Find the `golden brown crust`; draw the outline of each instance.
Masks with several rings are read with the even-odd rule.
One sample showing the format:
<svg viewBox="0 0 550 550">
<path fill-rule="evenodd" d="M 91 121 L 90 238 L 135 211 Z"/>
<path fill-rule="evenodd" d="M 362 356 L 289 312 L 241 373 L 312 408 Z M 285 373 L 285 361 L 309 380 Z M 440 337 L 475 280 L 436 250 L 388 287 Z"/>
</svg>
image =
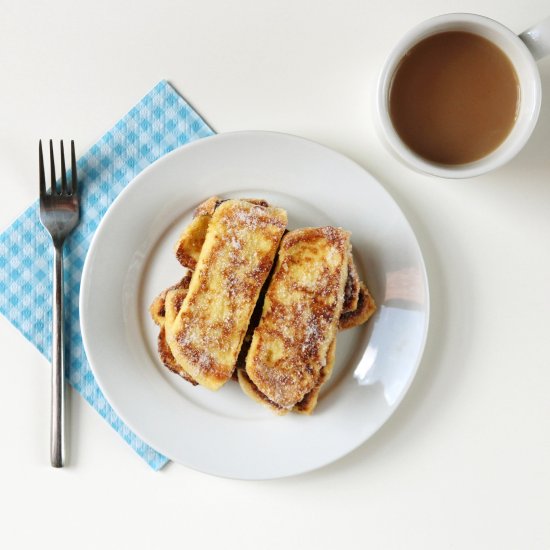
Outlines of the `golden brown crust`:
<svg viewBox="0 0 550 550">
<path fill-rule="evenodd" d="M 189 271 L 179 282 L 162 291 L 153 301 L 150 306 L 149 310 L 152 320 L 159 326 L 164 326 L 166 294 L 171 290 L 178 289 L 187 289 L 191 278 L 191 274 Z"/>
<path fill-rule="evenodd" d="M 329 379 L 333 370 L 335 361 L 336 345 L 336 337 L 330 344 L 327 356 L 326 365 L 321 369 L 318 381 L 313 389 L 305 395 L 303 399 L 293 407 L 293 411 L 299 413 L 309 415 L 313 412 L 317 404 L 319 395 L 321 388 Z"/>
<path fill-rule="evenodd" d="M 288 413 L 289 409 L 283 408 L 272 401 L 263 394 L 259 390 L 252 381 L 251 381 L 244 368 L 236 369 L 238 381 L 243 392 L 252 399 L 266 407 L 276 414 L 282 416 Z"/>
<path fill-rule="evenodd" d="M 155 323 L 159 326 L 163 325 L 165 312 L 164 308 L 167 289 L 162 291 L 159 295 L 155 297 L 149 308 L 149 312 L 152 319 Z"/>
<path fill-rule="evenodd" d="M 316 386 L 309 392 L 305 395 L 303 399 L 292 408 L 292 411 L 302 414 L 310 415 L 316 407 L 320 390 L 323 384 L 327 382 L 331 375 L 334 365 L 335 359 L 336 339 L 334 339 L 329 347 L 326 366 L 321 369 Z M 236 370 L 239 383 L 243 392 L 255 401 L 265 406 L 278 415 L 284 415 L 288 413 L 290 409 L 286 409 L 272 401 L 256 387 L 242 367 Z"/>
<path fill-rule="evenodd" d="M 251 346 L 246 359 L 246 372 L 259 391 L 283 408 L 291 408 L 315 387 L 321 369 L 325 366 L 329 346 L 335 338 L 343 303 L 344 291 L 348 270 L 349 244 L 349 232 L 331 226 L 319 228 L 304 228 L 289 232 L 282 239 L 276 267 L 266 294 L 261 321 L 254 332 Z"/>
<path fill-rule="evenodd" d="M 191 270 L 195 269 L 204 241 L 210 220 L 216 208 L 222 200 L 215 196 L 208 199 L 202 203 L 195 209 L 192 221 L 184 230 L 180 236 L 174 248 L 175 256 L 181 265 Z"/>
<path fill-rule="evenodd" d="M 353 311 L 348 312 L 341 315 L 339 323 L 339 330 L 344 330 L 356 327 L 366 322 L 375 312 L 377 308 L 373 298 L 365 284 L 361 281 L 360 286 L 359 298 L 357 308 Z"/>
<path fill-rule="evenodd" d="M 167 341 L 178 364 L 199 383 L 210 389 L 218 389 L 231 377 L 244 336 L 261 288 L 269 273 L 281 238 L 287 223 L 286 212 L 281 209 L 259 206 L 245 201 L 229 200 L 219 204 L 212 216 L 198 262 L 190 283 L 189 291 L 173 324 L 166 327 Z"/>
<path fill-rule="evenodd" d="M 191 270 L 194 270 L 199 257 L 210 220 L 210 216 L 200 216 L 193 219 L 180 236 L 175 248 L 175 254 L 178 261 L 181 265 Z"/>
<path fill-rule="evenodd" d="M 196 208 L 193 214 L 194 218 L 202 216 L 212 216 L 212 215 L 217 207 L 222 201 L 219 197 L 214 196 L 207 199 Z"/>
<path fill-rule="evenodd" d="M 159 357 L 164 365 L 171 371 L 180 376 L 195 386 L 199 384 L 181 368 L 176 361 L 166 341 L 165 334 L 165 329 L 163 325 L 160 330 L 158 337 L 158 351 Z"/>
<path fill-rule="evenodd" d="M 155 299 L 151 305 L 150 310 L 153 319 L 159 325 L 160 329 L 157 341 L 157 347 L 160 360 L 168 369 L 182 377 L 193 385 L 197 385 L 197 382 L 182 369 L 176 361 L 166 341 L 165 332 L 165 324 L 173 322 L 187 293 L 189 284 L 191 278 L 191 274 L 187 274 L 179 282 L 165 290 L 158 296 Z"/>
</svg>

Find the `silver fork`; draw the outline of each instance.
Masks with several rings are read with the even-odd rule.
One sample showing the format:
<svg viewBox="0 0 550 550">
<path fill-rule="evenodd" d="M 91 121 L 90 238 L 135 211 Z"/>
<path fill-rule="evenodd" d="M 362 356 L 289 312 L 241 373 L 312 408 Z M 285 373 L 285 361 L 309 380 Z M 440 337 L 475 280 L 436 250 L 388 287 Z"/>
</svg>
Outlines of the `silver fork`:
<svg viewBox="0 0 550 550">
<path fill-rule="evenodd" d="M 50 449 L 51 453 L 51 463 L 53 467 L 63 467 L 65 459 L 65 370 L 64 325 L 63 247 L 66 238 L 79 223 L 79 200 L 74 142 L 71 140 L 71 184 L 68 186 L 65 162 L 63 141 L 60 142 L 61 154 L 61 183 L 56 185 L 55 165 L 52 139 L 49 143 L 51 181 L 50 188 L 47 190 L 42 147 L 42 142 L 39 143 L 40 220 L 50 234 L 54 245 L 52 341 L 51 418 Z"/>
</svg>

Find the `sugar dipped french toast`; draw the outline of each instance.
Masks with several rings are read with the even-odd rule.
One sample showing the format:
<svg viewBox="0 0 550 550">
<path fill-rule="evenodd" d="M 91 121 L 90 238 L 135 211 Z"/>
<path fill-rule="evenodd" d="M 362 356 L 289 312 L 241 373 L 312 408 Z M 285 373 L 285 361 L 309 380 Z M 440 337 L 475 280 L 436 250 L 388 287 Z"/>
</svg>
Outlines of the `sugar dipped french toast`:
<svg viewBox="0 0 550 550">
<path fill-rule="evenodd" d="M 175 254 L 180 264 L 189 270 L 183 279 L 157 296 L 150 307 L 151 316 L 160 328 L 158 339 L 159 357 L 165 366 L 195 385 L 199 383 L 211 389 L 217 389 L 233 374 L 246 394 L 280 415 L 291 411 L 310 415 L 316 405 L 321 388 L 330 377 L 335 361 L 336 337 L 327 344 L 325 357 L 320 349 L 314 367 L 305 368 L 306 377 L 295 370 L 305 393 L 294 404 L 273 400 L 265 392 L 265 385 L 260 389 L 246 371 L 246 365 L 254 335 L 264 311 L 266 290 L 271 288 L 271 280 L 266 280 L 257 299 L 248 301 L 253 310 L 242 341 L 234 341 L 225 348 L 218 346 L 219 354 L 214 353 L 216 346 L 224 341 L 223 335 L 231 331 L 221 322 L 219 284 L 233 272 L 228 265 L 234 265 L 236 249 L 221 269 L 220 265 L 228 258 L 228 250 L 236 247 L 227 234 L 218 233 L 218 247 L 225 252 L 216 252 L 212 255 L 218 257 L 217 276 L 206 284 L 204 274 L 195 285 L 195 307 L 200 315 L 180 314 L 199 266 L 201 255 L 212 249 L 211 244 L 205 245 L 214 218 L 213 232 L 217 226 L 215 214 L 225 203 L 248 203 L 248 208 L 255 207 L 273 210 L 264 199 L 225 200 L 218 197 L 211 197 L 197 207 L 192 221 L 181 234 L 175 247 Z M 359 278 L 349 243 L 346 260 L 342 261 L 346 272 L 341 301 L 341 309 L 336 325 L 339 331 L 363 324 L 376 310 L 376 306 L 367 287 Z M 295 250 L 295 272 L 308 273 L 311 257 Z M 302 303 L 318 303 L 325 290 L 320 285 L 303 297 Z M 333 254 L 314 244 L 309 253 L 315 248 L 319 264 L 325 261 Z M 340 232 L 344 230 L 332 228 L 306 228 L 297 232 Z M 285 232 L 286 213 L 284 213 L 284 223 L 278 239 L 285 233 L 283 243 L 290 233 Z M 181 360 L 181 351 L 177 346 L 188 347 L 186 360 Z M 203 346 L 190 346 L 193 336 Z M 235 331 L 242 335 L 243 321 Z M 225 305 L 230 309 L 234 307 L 233 303 Z M 200 372 L 196 379 L 191 373 Z M 272 277 L 278 269 L 271 269 Z M 179 335 L 180 344 L 175 344 Z"/>
<path fill-rule="evenodd" d="M 282 236 L 286 228 L 287 216 L 284 210 L 240 200 L 228 200 L 218 205 L 211 216 L 186 296 L 173 322 L 165 324 L 166 341 L 176 361 L 189 376 L 200 384 L 212 390 L 219 389 L 231 376 L 235 368 L 237 358 L 261 289 L 271 269 Z"/>
<path fill-rule="evenodd" d="M 329 348 L 336 337 L 339 321 L 343 306 L 350 250 L 350 234 L 341 228 L 329 227 L 297 229 L 286 234 L 282 239 L 274 272 L 265 297 L 261 320 L 254 332 L 246 360 L 246 374 L 254 386 L 270 401 L 283 409 L 290 410 L 315 388 L 320 379 L 322 369 L 326 366 Z"/>
</svg>

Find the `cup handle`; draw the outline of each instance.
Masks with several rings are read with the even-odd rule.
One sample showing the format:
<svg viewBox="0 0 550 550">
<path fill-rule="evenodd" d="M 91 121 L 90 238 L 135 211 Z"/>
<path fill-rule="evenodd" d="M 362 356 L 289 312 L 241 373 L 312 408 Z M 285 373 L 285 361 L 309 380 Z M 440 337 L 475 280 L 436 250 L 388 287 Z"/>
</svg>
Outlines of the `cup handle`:
<svg viewBox="0 0 550 550">
<path fill-rule="evenodd" d="M 548 17 L 520 34 L 519 37 L 526 45 L 536 60 L 538 60 L 550 54 L 550 17 Z"/>
</svg>

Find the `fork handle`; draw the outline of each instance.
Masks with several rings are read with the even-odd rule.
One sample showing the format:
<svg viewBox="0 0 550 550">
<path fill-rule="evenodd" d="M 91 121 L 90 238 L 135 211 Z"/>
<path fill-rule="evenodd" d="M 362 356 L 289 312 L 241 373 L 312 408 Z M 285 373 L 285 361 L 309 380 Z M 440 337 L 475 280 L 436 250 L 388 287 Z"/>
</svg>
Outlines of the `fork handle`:
<svg viewBox="0 0 550 550">
<path fill-rule="evenodd" d="M 51 466 L 58 468 L 64 466 L 65 454 L 65 358 L 64 335 L 64 289 L 63 266 L 63 243 L 55 244 L 53 278 L 53 298 L 52 365 L 51 392 L 51 429 L 50 436 Z"/>
</svg>

